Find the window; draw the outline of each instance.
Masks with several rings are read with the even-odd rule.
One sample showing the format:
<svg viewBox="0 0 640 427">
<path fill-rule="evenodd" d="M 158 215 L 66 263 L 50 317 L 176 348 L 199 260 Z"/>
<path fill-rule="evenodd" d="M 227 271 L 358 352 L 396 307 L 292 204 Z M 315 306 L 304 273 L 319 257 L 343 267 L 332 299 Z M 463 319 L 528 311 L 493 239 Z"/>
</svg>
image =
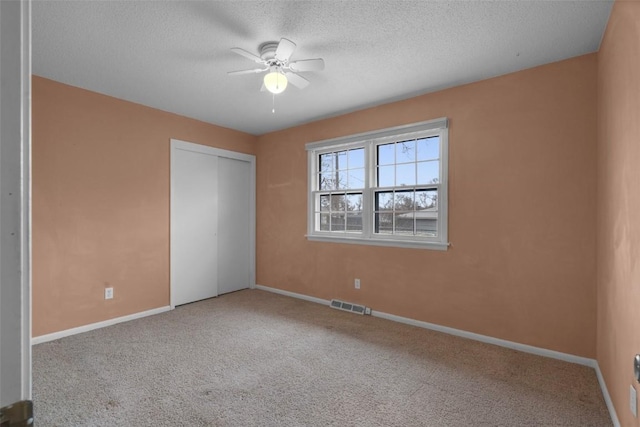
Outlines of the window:
<svg viewBox="0 0 640 427">
<path fill-rule="evenodd" d="M 445 250 L 447 246 L 447 173 L 448 129 L 447 118 L 430 121 L 335 139 L 307 144 L 309 163 L 309 212 L 307 237 L 311 240 L 335 241 L 353 243 L 428 248 Z"/>
</svg>

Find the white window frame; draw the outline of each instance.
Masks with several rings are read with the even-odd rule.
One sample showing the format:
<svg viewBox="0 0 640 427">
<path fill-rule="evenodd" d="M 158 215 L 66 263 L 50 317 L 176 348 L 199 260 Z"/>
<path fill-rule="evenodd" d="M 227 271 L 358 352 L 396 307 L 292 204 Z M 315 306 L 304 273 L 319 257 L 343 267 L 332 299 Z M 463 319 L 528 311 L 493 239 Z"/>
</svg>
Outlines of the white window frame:
<svg viewBox="0 0 640 427">
<path fill-rule="evenodd" d="M 449 245 L 448 236 L 448 118 L 432 120 L 326 140 L 307 143 L 305 147 L 308 153 L 308 227 L 306 236 L 308 240 L 317 241 L 387 246 L 442 250 L 447 250 Z M 374 233 L 374 205 L 373 200 L 376 189 L 376 147 L 382 144 L 430 136 L 439 135 L 440 146 L 438 196 L 438 216 L 437 220 L 438 230 L 437 236 L 407 236 Z M 320 155 L 329 152 L 339 151 L 363 147 L 365 151 L 365 183 L 363 191 L 362 232 L 316 231 L 316 204 L 315 195 L 318 191 L 318 163 Z"/>
</svg>

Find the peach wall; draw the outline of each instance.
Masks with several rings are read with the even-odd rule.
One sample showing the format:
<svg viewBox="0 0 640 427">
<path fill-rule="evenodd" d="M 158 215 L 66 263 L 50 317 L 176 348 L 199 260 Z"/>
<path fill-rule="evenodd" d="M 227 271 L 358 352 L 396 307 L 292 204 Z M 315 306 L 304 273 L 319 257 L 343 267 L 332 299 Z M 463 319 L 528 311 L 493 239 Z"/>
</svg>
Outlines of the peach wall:
<svg viewBox="0 0 640 427">
<path fill-rule="evenodd" d="M 633 417 L 629 409 L 629 387 L 632 383 L 639 392 L 640 386 L 633 378 L 632 360 L 635 354 L 640 352 L 640 107 L 640 2 L 617 1 L 613 7 L 598 57 L 598 156 L 597 283 L 598 300 L 597 359 L 622 426 L 640 426 L 638 419 Z"/>
<path fill-rule="evenodd" d="M 595 281 L 596 165 L 596 54 L 576 58 L 276 132 L 259 137 L 257 149 L 257 284 L 327 299 L 338 298 L 364 304 L 376 310 L 526 344 L 591 358 L 595 357 L 596 301 Z M 441 117 L 450 118 L 449 213 L 450 248 L 447 252 L 306 241 L 307 161 L 304 143 Z M 352 280 L 361 278 L 362 288 L 355 291 Z"/>
<path fill-rule="evenodd" d="M 33 337 L 169 305 L 169 171 L 170 139 L 175 138 L 255 155 L 256 137 L 33 76 L 33 114 Z M 115 299 L 104 301 L 104 287 L 114 287 Z"/>
</svg>

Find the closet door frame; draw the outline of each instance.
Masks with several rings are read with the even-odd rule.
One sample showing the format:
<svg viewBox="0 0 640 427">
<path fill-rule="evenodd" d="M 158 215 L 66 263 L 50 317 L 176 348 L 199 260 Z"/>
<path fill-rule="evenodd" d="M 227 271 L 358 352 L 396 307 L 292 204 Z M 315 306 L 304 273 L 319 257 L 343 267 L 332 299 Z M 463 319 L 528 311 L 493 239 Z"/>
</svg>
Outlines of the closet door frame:
<svg viewBox="0 0 640 427">
<path fill-rule="evenodd" d="M 170 194 L 170 305 L 171 309 L 175 308 L 174 293 L 174 286 L 176 282 L 175 273 L 175 262 L 176 256 L 172 242 L 175 241 L 173 220 L 175 216 L 176 208 L 174 204 L 175 184 L 174 180 L 176 170 L 175 159 L 177 150 L 189 151 L 247 162 L 250 164 L 250 174 L 249 181 L 250 185 L 249 228 L 249 249 L 250 253 L 249 266 L 250 277 L 249 288 L 254 290 L 255 286 L 255 263 L 256 205 L 256 192 L 255 188 L 256 166 L 255 156 L 193 143 L 175 139 L 171 139 L 170 144 L 170 179 L 171 183 Z"/>
</svg>

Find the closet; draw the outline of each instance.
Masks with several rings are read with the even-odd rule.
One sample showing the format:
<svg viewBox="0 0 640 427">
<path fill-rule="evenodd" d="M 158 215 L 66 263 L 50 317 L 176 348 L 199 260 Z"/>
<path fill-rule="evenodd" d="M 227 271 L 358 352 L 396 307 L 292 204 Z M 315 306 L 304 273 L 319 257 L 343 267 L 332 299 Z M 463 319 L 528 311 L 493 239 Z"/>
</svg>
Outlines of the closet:
<svg viewBox="0 0 640 427">
<path fill-rule="evenodd" d="M 171 226 L 170 235 L 171 303 L 172 307 L 251 287 L 255 281 L 255 156 L 205 146 L 177 140 L 171 140 Z"/>
</svg>

